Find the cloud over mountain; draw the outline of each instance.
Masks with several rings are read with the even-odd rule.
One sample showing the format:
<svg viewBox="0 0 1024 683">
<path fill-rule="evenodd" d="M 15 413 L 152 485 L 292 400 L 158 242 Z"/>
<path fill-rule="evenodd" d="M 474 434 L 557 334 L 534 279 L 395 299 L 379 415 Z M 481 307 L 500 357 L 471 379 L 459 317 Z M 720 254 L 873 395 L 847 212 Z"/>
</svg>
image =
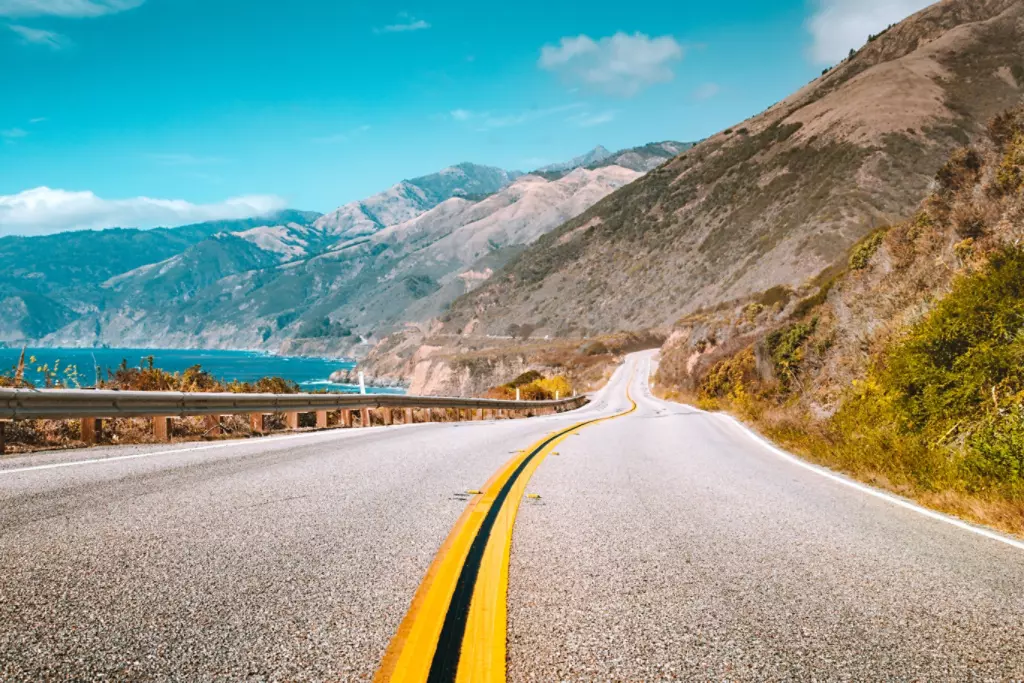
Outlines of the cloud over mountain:
<svg viewBox="0 0 1024 683">
<path fill-rule="evenodd" d="M 539 66 L 543 69 L 559 74 L 567 83 L 580 85 L 611 95 L 628 97 L 653 84 L 671 81 L 674 77 L 673 65 L 683 58 L 684 49 L 671 35 L 653 38 L 641 33 L 631 35 L 620 32 L 612 36 L 595 40 L 586 35 L 562 38 L 557 46 L 547 45 L 542 48 Z"/>
<path fill-rule="evenodd" d="M 858 48 L 864 44 L 869 35 L 878 33 L 887 27 L 932 4 L 932 0 L 816 0 L 816 10 L 806 23 L 813 40 L 810 50 L 810 58 L 817 64 L 833 64 L 845 58 L 850 50 Z"/>
<path fill-rule="evenodd" d="M 144 197 L 116 200 L 103 199 L 88 191 L 76 192 L 40 187 L 11 195 L 0 195 L 0 234 L 43 234 L 69 230 L 103 228 L 114 226 L 148 228 L 159 226 L 174 226 L 213 220 L 237 219 L 263 215 L 284 208 L 285 201 L 278 197 L 261 195 L 237 197 L 213 204 L 195 204 L 182 200 L 172 200 Z"/>
</svg>

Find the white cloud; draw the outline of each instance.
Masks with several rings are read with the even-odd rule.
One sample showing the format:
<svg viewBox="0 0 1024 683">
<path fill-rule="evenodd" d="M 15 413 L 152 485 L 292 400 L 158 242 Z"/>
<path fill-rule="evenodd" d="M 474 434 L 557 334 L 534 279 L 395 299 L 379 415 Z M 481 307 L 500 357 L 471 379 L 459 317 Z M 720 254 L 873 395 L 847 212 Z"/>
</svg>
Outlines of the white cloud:
<svg viewBox="0 0 1024 683">
<path fill-rule="evenodd" d="M 932 4 L 933 0 L 816 0 L 814 14 L 806 21 L 806 26 L 812 37 L 812 44 L 809 51 L 810 57 L 817 64 L 834 64 L 847 57 L 850 49 L 857 49 L 864 45 L 869 35 L 879 33 L 887 27 Z"/>
<path fill-rule="evenodd" d="M 716 96 L 721 92 L 721 87 L 715 83 L 705 83 L 696 88 L 693 93 L 693 97 L 698 100 L 702 101 L 711 99 Z"/>
<path fill-rule="evenodd" d="M 431 24 L 426 21 L 416 18 L 404 12 L 398 15 L 400 22 L 375 29 L 374 33 L 397 33 L 424 30 L 431 28 Z"/>
<path fill-rule="evenodd" d="M 351 142 L 352 139 L 370 130 L 372 126 L 366 125 L 361 125 L 348 131 L 341 132 L 321 137 L 315 138 L 312 141 L 319 144 L 341 144 Z"/>
<path fill-rule="evenodd" d="M 683 47 L 671 36 L 652 38 L 639 32 L 632 35 L 621 33 L 595 40 L 585 35 L 562 38 L 558 46 L 543 46 L 538 64 L 541 68 L 560 74 L 568 83 L 577 83 L 608 94 L 628 97 L 653 84 L 670 81 L 674 78 L 673 63 L 683 59 Z"/>
<path fill-rule="evenodd" d="M 71 230 L 120 226 L 146 228 L 161 226 L 171 227 L 213 220 L 236 219 L 258 216 L 285 208 L 286 202 L 279 197 L 261 195 L 237 197 L 213 204 L 195 204 L 182 200 L 157 199 L 145 197 L 117 200 L 103 199 L 88 191 L 76 192 L 40 187 L 12 195 L 0 196 L 0 234 L 42 234 Z"/>
<path fill-rule="evenodd" d="M 481 132 L 522 125 L 550 117 L 557 114 L 577 110 L 585 106 L 582 102 L 563 105 L 510 112 L 475 112 L 463 109 L 452 110 L 449 114 L 454 121 L 470 123 L 476 131 Z"/>
<path fill-rule="evenodd" d="M 10 128 L 12 129 L 0 130 L 0 137 L 8 141 L 16 139 L 23 138 L 28 136 L 28 132 L 20 128 Z"/>
<path fill-rule="evenodd" d="M 601 125 L 614 121 L 618 113 L 617 111 L 607 111 L 595 114 L 589 112 L 583 113 L 571 117 L 567 120 L 574 125 L 585 128 Z"/>
<path fill-rule="evenodd" d="M 45 122 L 48 120 L 46 117 L 37 117 L 29 120 L 30 125 L 31 124 L 37 124 Z"/>
<path fill-rule="evenodd" d="M 61 49 L 67 45 L 67 39 L 61 34 L 50 31 L 38 29 L 34 29 L 26 26 L 12 24 L 7 27 L 22 38 L 22 42 L 29 44 L 34 44 L 43 45 L 52 49 L 57 50 Z"/>
<path fill-rule="evenodd" d="M 54 16 L 72 18 L 88 18 L 117 13 L 133 9 L 143 4 L 146 0 L 0 0 L 0 16 L 7 17 L 27 17 Z"/>
</svg>

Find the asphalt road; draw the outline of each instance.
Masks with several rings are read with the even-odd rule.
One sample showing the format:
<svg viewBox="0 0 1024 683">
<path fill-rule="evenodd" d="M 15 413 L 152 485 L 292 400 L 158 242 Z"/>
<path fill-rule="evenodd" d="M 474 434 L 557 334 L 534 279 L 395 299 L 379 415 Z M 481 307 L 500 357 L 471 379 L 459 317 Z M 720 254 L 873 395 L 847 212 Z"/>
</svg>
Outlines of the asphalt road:
<svg viewBox="0 0 1024 683">
<path fill-rule="evenodd" d="M 779 456 L 729 420 L 651 398 L 645 381 L 652 356 L 638 353 L 594 403 L 577 413 L 519 421 L 422 425 L 318 433 L 198 446 L 99 449 L 0 460 L 0 679 L 358 680 L 372 678 L 433 558 L 467 505 L 467 490 L 480 488 L 520 450 L 562 427 L 629 408 L 627 382 L 639 408 L 631 414 L 587 427 L 559 445 L 535 472 L 515 522 L 508 593 L 508 676 L 510 680 L 851 679 L 1024 679 L 1024 548 L 963 529 L 873 495 Z"/>
</svg>

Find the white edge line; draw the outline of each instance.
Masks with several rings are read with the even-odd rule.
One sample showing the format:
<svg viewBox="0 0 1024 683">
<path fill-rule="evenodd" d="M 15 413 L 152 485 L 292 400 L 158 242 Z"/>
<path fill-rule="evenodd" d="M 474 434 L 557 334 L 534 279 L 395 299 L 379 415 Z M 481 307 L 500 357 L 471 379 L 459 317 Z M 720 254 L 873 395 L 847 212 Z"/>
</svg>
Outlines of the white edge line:
<svg viewBox="0 0 1024 683">
<path fill-rule="evenodd" d="M 974 525 L 954 517 L 929 509 L 905 499 L 858 482 L 824 468 L 808 462 L 779 448 L 732 416 L 722 413 L 710 413 L 688 405 L 687 407 L 721 419 L 737 427 L 753 440 L 780 458 L 845 486 L 932 519 L 1010 546 L 1024 551 L 1024 542 L 991 530 Z"/>
</svg>

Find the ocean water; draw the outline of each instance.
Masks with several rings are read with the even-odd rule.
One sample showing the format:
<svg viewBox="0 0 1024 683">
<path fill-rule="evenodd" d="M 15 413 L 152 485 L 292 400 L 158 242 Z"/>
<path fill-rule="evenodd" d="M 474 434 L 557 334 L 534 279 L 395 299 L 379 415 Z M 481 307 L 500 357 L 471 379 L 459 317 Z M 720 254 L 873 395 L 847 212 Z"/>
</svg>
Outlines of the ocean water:
<svg viewBox="0 0 1024 683">
<path fill-rule="evenodd" d="M 333 383 L 328 380 L 333 371 L 354 367 L 353 361 L 335 359 L 279 356 L 256 352 L 212 350 L 94 348 L 29 348 L 26 352 L 26 378 L 38 386 L 42 386 L 42 374 L 36 369 L 45 364 L 52 369 L 58 360 L 62 369 L 70 365 L 77 366 L 80 386 L 94 386 L 98 375 L 105 379 L 107 370 L 114 370 L 126 359 L 129 366 L 137 366 L 153 357 L 155 366 L 169 372 L 179 372 L 197 364 L 222 381 L 252 382 L 267 376 L 280 377 L 294 381 L 305 391 L 358 392 L 358 387 Z M 22 349 L 14 348 L 0 348 L 0 373 L 8 374 L 17 364 Z M 369 393 L 401 393 L 401 389 L 381 389 L 367 387 Z M 28 363 L 29 357 L 35 357 L 35 363 Z"/>
</svg>

